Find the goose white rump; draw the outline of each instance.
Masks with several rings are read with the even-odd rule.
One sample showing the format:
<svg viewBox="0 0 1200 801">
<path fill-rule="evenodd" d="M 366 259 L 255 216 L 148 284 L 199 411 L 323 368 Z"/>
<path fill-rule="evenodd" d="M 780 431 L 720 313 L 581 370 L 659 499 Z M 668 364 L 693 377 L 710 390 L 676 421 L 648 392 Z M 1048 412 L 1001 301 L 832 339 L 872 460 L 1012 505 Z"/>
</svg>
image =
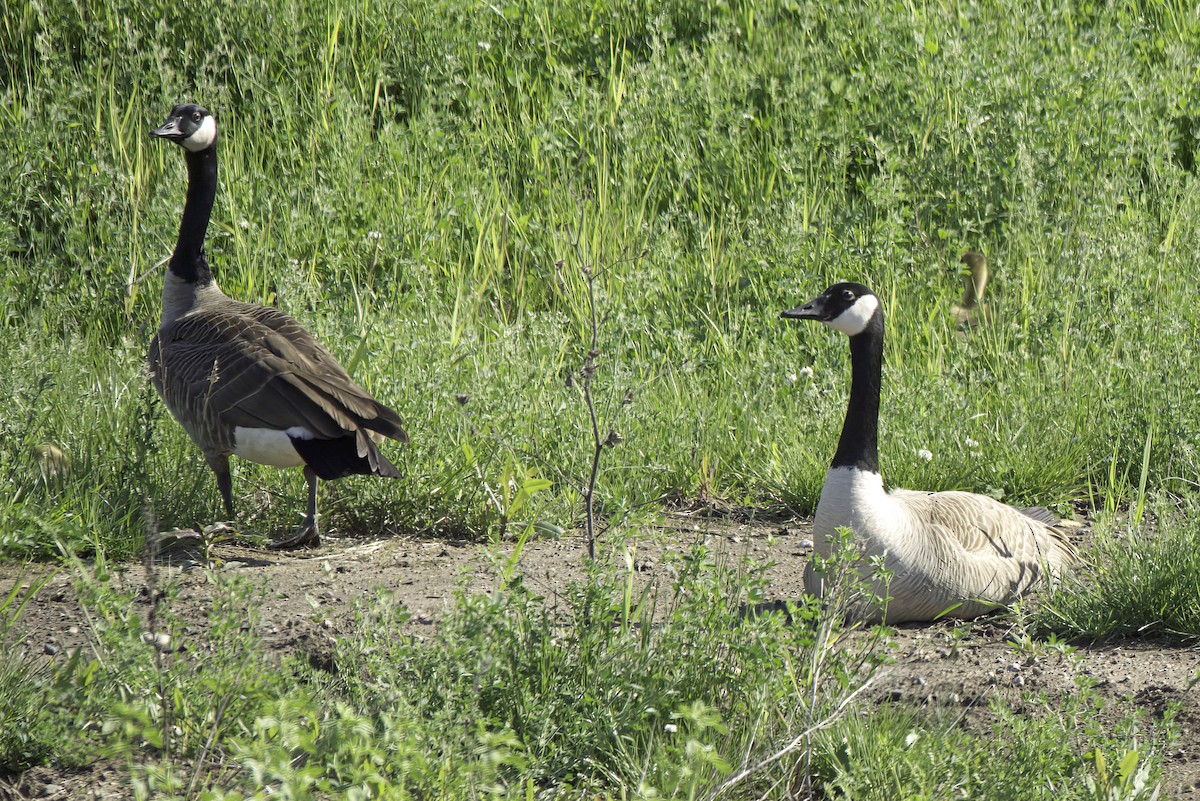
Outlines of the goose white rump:
<svg viewBox="0 0 1200 801">
<path fill-rule="evenodd" d="M 261 428 L 251 428 L 238 426 L 234 428 L 234 454 L 257 463 L 283 468 L 303 466 L 305 462 L 292 443 L 292 438 L 313 439 L 313 433 L 302 427 L 293 427 L 286 430 L 280 430 Z"/>
</svg>

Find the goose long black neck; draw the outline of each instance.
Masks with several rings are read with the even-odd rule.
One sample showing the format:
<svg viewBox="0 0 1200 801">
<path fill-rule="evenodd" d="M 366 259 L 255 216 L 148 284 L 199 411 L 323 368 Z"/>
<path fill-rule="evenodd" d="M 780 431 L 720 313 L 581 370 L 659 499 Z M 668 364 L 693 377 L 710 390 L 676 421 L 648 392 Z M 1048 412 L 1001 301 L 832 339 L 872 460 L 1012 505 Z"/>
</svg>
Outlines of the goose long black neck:
<svg viewBox="0 0 1200 801">
<path fill-rule="evenodd" d="M 170 270 L 181 279 L 191 284 L 204 284 L 213 279 L 204 254 L 204 242 L 214 203 L 217 185 L 217 162 L 216 144 L 203 150 L 196 152 L 185 151 L 188 174 L 188 189 L 177 243 L 170 261 Z"/>
<path fill-rule="evenodd" d="M 850 338 L 852 381 L 848 407 L 837 449 L 831 467 L 853 467 L 860 470 L 878 473 L 878 422 L 881 389 L 884 329 L 882 315 L 877 313 L 863 332 Z"/>
</svg>

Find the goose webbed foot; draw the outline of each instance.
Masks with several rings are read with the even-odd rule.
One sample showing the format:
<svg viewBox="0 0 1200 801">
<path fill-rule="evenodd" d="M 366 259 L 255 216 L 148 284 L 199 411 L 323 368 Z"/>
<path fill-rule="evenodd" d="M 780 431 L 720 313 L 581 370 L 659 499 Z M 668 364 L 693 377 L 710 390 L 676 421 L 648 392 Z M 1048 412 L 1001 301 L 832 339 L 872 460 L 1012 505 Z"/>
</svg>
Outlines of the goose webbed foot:
<svg viewBox="0 0 1200 801">
<path fill-rule="evenodd" d="M 268 542 L 267 548 L 273 550 L 285 550 L 303 548 L 315 548 L 320 546 L 320 537 L 315 520 L 307 520 L 293 535 Z"/>
<path fill-rule="evenodd" d="M 320 542 L 317 519 L 317 499 L 318 477 L 315 471 L 309 466 L 305 464 L 304 473 L 308 488 L 308 507 L 304 523 L 298 531 L 290 537 L 269 543 L 268 548 L 275 550 L 298 548 L 319 548 Z"/>
</svg>

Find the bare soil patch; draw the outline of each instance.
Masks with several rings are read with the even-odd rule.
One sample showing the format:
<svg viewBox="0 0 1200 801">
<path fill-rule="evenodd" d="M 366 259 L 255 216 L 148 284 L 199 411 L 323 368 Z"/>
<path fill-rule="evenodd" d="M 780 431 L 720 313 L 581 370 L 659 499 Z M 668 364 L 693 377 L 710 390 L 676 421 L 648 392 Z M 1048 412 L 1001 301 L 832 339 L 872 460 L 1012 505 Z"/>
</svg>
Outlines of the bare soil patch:
<svg viewBox="0 0 1200 801">
<path fill-rule="evenodd" d="M 1020 634 L 1005 617 L 976 621 L 900 627 L 892 641 L 895 663 L 860 707 L 859 715 L 886 701 L 925 705 L 978 726 L 989 720 L 988 703 L 996 695 L 1022 709 L 1027 692 L 1042 692 L 1053 702 L 1076 692 L 1076 675 L 1092 676 L 1114 721 L 1136 708 L 1158 717 L 1177 704 L 1181 736 L 1168 753 L 1164 797 L 1200 801 L 1200 689 L 1187 686 L 1200 669 L 1200 652 L 1188 645 L 1161 641 L 1074 643 L 1074 653 L 1016 646 Z M 497 586 L 495 561 L 510 558 L 515 546 L 397 538 L 384 540 L 330 539 L 316 552 L 281 553 L 230 545 L 216 545 L 209 554 L 221 570 L 236 571 L 265 587 L 260 633 L 268 647 L 281 653 L 300 651 L 316 666 L 331 670 L 333 639 L 350 631 L 354 601 L 385 587 L 411 611 L 410 630 L 417 637 L 431 632 L 461 584 L 470 592 L 489 592 Z M 663 525 L 647 530 L 635 553 L 635 569 L 648 581 L 663 574 L 661 563 L 667 550 L 684 551 L 699 541 L 732 560 L 745 557 L 768 566 L 768 604 L 799 596 L 809 552 L 810 522 L 748 515 L 668 514 Z M 71 649 L 90 646 L 88 626 L 67 571 L 58 571 L 27 605 L 16 627 L 23 640 L 18 648 L 47 660 L 64 660 Z M 121 765 L 101 763 L 80 772 L 42 766 L 18 776 L 0 777 L 0 799 L 132 799 L 126 772 Z M 551 599 L 571 581 L 582 577 L 583 537 L 569 534 L 561 539 L 529 542 L 519 556 L 525 585 Z M 168 553 L 157 569 L 180 584 L 176 610 L 202 631 L 211 590 L 202 568 L 203 556 L 197 549 L 181 548 Z M 45 566 L 0 566 L 0 595 L 47 572 Z M 137 590 L 147 585 L 145 567 L 136 563 L 124 566 L 113 580 Z"/>
</svg>

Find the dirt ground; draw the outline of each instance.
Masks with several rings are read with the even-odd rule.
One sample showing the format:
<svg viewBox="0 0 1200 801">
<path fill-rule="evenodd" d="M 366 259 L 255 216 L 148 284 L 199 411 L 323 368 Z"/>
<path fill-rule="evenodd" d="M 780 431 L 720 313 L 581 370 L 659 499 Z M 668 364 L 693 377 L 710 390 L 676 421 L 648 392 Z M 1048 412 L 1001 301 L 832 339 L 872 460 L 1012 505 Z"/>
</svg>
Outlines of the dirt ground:
<svg viewBox="0 0 1200 801">
<path fill-rule="evenodd" d="M 1182 733 L 1168 753 L 1163 797 L 1200 801 L 1200 687 L 1188 690 L 1189 680 L 1200 671 L 1200 651 L 1185 645 L 1157 642 L 1076 643 L 1071 658 L 1050 649 L 1020 650 L 1011 643 L 1016 634 L 1007 619 L 899 627 L 894 640 L 895 663 L 862 704 L 862 715 L 884 700 L 930 705 L 970 718 L 987 716 L 987 701 L 997 694 L 1018 705 L 1024 692 L 1043 692 L 1053 700 L 1074 692 L 1077 672 L 1093 677 L 1106 701 L 1106 713 L 1116 718 L 1135 707 L 1160 716 L 1173 702 L 1182 705 L 1177 717 Z M 392 590 L 410 611 L 413 633 L 431 630 L 463 580 L 471 590 L 486 591 L 495 586 L 494 555 L 511 555 L 511 544 L 491 549 L 475 543 L 401 539 L 330 539 L 317 551 L 282 553 L 220 544 L 211 551 L 223 570 L 236 571 L 269 587 L 262 612 L 261 634 L 270 647 L 282 652 L 301 648 L 315 662 L 330 658 L 332 639 L 347 630 L 353 601 L 382 587 Z M 682 550 L 699 541 L 726 555 L 769 562 L 769 602 L 799 596 L 809 551 L 810 522 L 740 514 L 681 513 L 666 515 L 663 526 L 648 530 L 636 553 L 636 567 L 648 579 L 656 575 L 665 549 Z M 29 603 L 17 625 L 21 648 L 48 660 L 63 660 L 72 648 L 88 646 L 87 628 L 66 571 L 57 573 Z M 0 799 L 132 799 L 125 768 L 115 764 L 98 764 L 82 772 L 40 767 L 15 777 L 0 777 Z M 527 586 L 550 597 L 568 581 L 581 577 L 582 538 L 570 536 L 528 543 L 519 558 Z M 180 581 L 179 607 L 193 607 L 201 620 L 210 586 L 199 567 L 199 552 L 185 547 L 170 551 L 159 569 Z M 0 599 L 16 584 L 29 582 L 37 570 L 0 565 Z M 121 580 L 142 585 L 146 575 L 141 565 L 129 565 Z"/>
</svg>

